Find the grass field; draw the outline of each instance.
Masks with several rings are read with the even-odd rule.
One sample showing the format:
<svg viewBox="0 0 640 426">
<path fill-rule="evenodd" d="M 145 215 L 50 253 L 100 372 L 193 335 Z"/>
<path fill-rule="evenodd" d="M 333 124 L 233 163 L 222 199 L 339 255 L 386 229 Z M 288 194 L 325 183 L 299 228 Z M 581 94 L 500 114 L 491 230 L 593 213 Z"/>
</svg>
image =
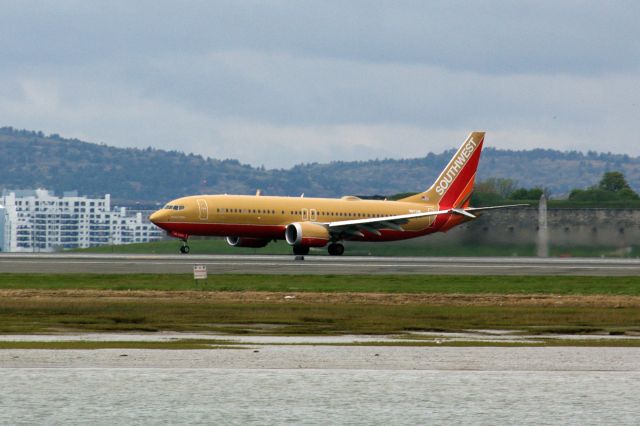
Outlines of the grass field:
<svg viewBox="0 0 640 426">
<path fill-rule="evenodd" d="M 191 275 L 173 275 L 137 274 L 129 275 L 67 274 L 53 275 L 31 274 L 2 274 L 0 278 L 0 289 L 34 289 L 49 290 L 72 289 L 121 290 L 166 290 L 181 291 L 199 289 L 215 291 L 324 292 L 428 293 L 450 294 L 454 293 L 473 294 L 548 294 L 567 295 L 571 294 L 590 295 L 640 295 L 640 277 L 523 276 L 442 276 L 420 275 L 294 275 L 210 275 L 206 283 L 196 285 Z"/>
<path fill-rule="evenodd" d="M 58 275 L 9 274 L 0 276 L 0 333 L 24 333 L 70 331 L 208 331 L 256 334 L 336 334 L 349 333 L 382 334 L 415 331 L 455 331 L 473 329 L 500 329 L 523 330 L 533 334 L 544 332 L 580 333 L 607 332 L 618 334 L 640 332 L 640 311 L 637 300 L 640 290 L 640 277 L 597 278 L 593 277 L 347 276 L 268 276 L 235 275 L 211 276 L 205 290 L 195 290 L 191 276 L 159 275 Z M 424 295 L 450 295 L 455 303 L 435 302 Z M 522 295 L 547 295 L 543 304 L 536 297 Z M 300 297 L 288 300 L 284 297 L 293 292 Z M 318 299 L 305 299 L 302 295 L 316 295 Z M 623 303 L 626 299 L 635 300 L 631 305 Z"/>
<path fill-rule="evenodd" d="M 209 331 L 237 333 L 276 334 L 332 334 L 351 333 L 374 334 L 402 333 L 409 331 L 457 331 L 471 329 L 520 329 L 536 332 L 578 333 L 600 331 L 623 333 L 629 331 L 640 331 L 640 310 L 636 307 L 544 306 L 437 306 L 411 304 L 391 305 L 368 303 L 317 303 L 313 304 L 260 302 L 242 303 L 219 302 L 211 299 L 171 299 L 65 298 L 49 296 L 38 298 L 3 298 L 0 302 L 0 333 L 24 333 L 62 331 Z"/>
</svg>

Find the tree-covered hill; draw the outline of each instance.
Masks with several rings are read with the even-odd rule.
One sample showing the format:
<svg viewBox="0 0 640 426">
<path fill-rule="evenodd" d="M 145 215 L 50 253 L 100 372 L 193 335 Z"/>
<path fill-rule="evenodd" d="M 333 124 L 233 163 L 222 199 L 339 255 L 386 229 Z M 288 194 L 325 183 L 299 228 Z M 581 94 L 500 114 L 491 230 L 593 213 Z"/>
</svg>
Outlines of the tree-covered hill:
<svg viewBox="0 0 640 426">
<path fill-rule="evenodd" d="M 244 165 L 235 160 L 216 160 L 192 154 L 154 149 L 123 149 L 35 132 L 4 127 L 0 129 L 0 188 L 17 189 L 42 187 L 59 192 L 65 190 L 78 190 L 81 194 L 99 196 L 109 192 L 118 203 L 129 203 L 137 201 L 144 203 L 159 202 L 187 194 L 202 193 L 238 193 L 251 194 L 260 188 L 264 194 L 283 195 L 338 196 L 349 194 L 371 195 L 423 190 L 431 183 L 453 154 L 451 149 L 439 154 L 430 153 L 423 158 L 395 160 L 378 160 L 351 162 L 333 162 L 326 164 L 301 164 L 290 169 L 268 170 Z M 547 187 L 553 195 L 567 194 L 572 188 L 583 188 L 597 184 L 604 171 L 615 170 L 624 173 L 633 190 L 640 190 L 640 158 L 623 155 L 570 152 L 537 149 L 528 151 L 515 151 L 484 148 L 478 174 L 479 181 L 493 177 L 514 179 L 520 187 Z"/>
</svg>

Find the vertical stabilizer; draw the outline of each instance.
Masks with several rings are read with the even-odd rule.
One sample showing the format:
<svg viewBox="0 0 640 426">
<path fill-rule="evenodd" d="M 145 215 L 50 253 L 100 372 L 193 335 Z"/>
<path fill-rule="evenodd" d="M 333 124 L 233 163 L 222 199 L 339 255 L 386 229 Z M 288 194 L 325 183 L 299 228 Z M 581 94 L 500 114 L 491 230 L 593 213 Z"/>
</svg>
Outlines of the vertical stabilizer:
<svg viewBox="0 0 640 426">
<path fill-rule="evenodd" d="M 485 132 L 472 132 L 461 146 L 430 188 L 423 192 L 400 200 L 400 201 L 429 203 L 438 205 L 440 209 L 467 207 L 473 190 L 474 181 L 484 140 Z"/>
</svg>

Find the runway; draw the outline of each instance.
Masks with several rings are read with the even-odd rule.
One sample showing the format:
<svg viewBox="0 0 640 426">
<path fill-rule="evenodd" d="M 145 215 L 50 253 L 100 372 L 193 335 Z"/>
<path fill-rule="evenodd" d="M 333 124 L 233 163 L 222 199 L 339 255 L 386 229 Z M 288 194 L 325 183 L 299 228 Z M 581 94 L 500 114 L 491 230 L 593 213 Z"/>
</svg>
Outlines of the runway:
<svg viewBox="0 0 640 426">
<path fill-rule="evenodd" d="M 112 274 L 152 273 L 163 274 L 191 274 L 195 265 L 205 265 L 209 274 L 334 274 L 379 275 L 383 274 L 468 275 L 567 275 L 590 276 L 632 276 L 640 274 L 640 259 L 564 258 L 486 257 L 360 257 L 352 256 L 334 257 L 309 255 L 303 260 L 294 260 L 294 256 L 282 255 L 133 255 L 111 254 L 31 254 L 5 253 L 0 255 L 0 273 L 79 273 Z"/>
</svg>

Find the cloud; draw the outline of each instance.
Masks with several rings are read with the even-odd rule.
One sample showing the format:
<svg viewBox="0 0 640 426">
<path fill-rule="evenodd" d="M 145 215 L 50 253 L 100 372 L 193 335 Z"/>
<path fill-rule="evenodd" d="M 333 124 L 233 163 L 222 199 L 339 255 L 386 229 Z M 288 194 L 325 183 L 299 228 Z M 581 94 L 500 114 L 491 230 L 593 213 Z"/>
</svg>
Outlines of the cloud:
<svg viewBox="0 0 640 426">
<path fill-rule="evenodd" d="M 636 24 L 640 4 L 631 0 L 612 2 L 588 1 L 448 1 L 323 1 L 191 1 L 186 7 L 183 2 L 154 0 L 138 1 L 69 1 L 43 2 L 27 0 L 4 5 L 0 23 L 3 34 L 0 43 L 5 60 L 30 61 L 70 61 L 78 63 L 105 58 L 121 58 L 180 52 L 197 53 L 226 50 L 250 50 L 287 53 L 296 56 L 324 57 L 367 62 L 391 62 L 429 64 L 451 69 L 498 74 L 520 72 L 588 74 L 636 69 L 640 55 L 640 29 Z"/>
<path fill-rule="evenodd" d="M 186 8 L 181 2 L 110 2 L 66 1 L 47 3 L 25 1 L 6 5 L 0 18 L 0 115 L 4 124 L 121 146 L 154 146 L 275 167 L 288 167 L 302 162 L 419 156 L 457 146 L 471 129 L 488 130 L 487 145 L 516 149 L 534 147 L 640 153 L 634 127 L 640 115 L 640 28 L 632 21 L 640 6 L 635 2 L 422 2 L 193 2 Z"/>
</svg>

